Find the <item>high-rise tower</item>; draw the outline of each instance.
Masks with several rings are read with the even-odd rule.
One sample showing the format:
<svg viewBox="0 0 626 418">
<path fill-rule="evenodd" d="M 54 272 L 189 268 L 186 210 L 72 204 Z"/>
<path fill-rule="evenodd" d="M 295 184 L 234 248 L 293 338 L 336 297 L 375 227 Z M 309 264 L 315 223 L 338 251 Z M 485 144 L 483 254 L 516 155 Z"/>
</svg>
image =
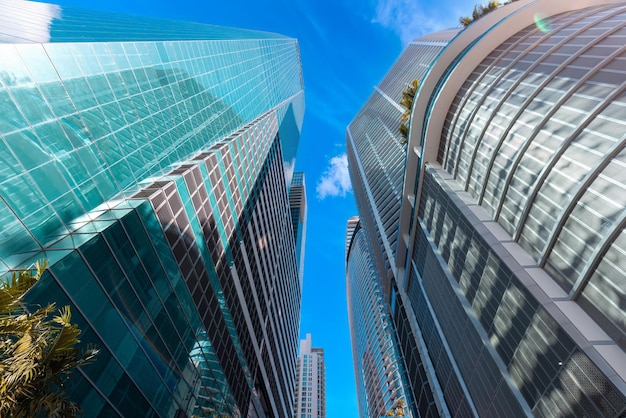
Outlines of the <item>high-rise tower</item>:
<svg viewBox="0 0 626 418">
<path fill-rule="evenodd" d="M 362 303 L 356 307 L 349 292 L 350 315 L 360 319 L 367 316 L 375 316 L 370 322 L 379 321 L 381 302 L 385 307 L 383 311 L 390 312 L 391 290 L 397 271 L 395 267 L 396 250 L 399 237 L 406 239 L 400 233 L 399 229 L 406 150 L 398 129 L 404 109 L 400 104 L 402 93 L 413 80 L 421 80 L 437 56 L 457 33 L 458 29 L 442 31 L 419 38 L 410 43 L 384 78 L 347 129 L 347 152 L 351 179 L 360 221 L 348 222 L 348 236 L 358 224 L 361 230 L 359 240 L 367 238 L 367 246 L 362 245 L 363 250 L 358 252 L 359 257 L 353 256 L 354 269 L 359 262 L 373 262 L 376 270 L 368 274 L 354 273 L 349 279 L 355 282 L 353 287 L 370 287 L 381 292 L 381 299 L 368 299 L 364 290 Z M 438 414 L 441 410 L 428 381 L 422 378 L 428 369 L 416 349 L 403 352 L 409 377 L 414 380 L 411 386 L 406 386 L 408 400 L 414 399 L 421 408 L 420 414 Z M 357 326 L 356 322 L 350 326 L 353 339 L 361 348 L 353 344 L 353 354 L 357 369 L 363 360 L 355 356 L 368 345 L 372 354 L 375 346 L 379 350 L 378 333 L 364 329 L 365 325 Z M 394 314 L 405 317 L 412 312 L 403 310 L 402 302 L 398 301 Z M 361 405 L 365 405 L 367 392 L 365 386 L 357 390 Z M 356 370 L 356 375 L 371 376 L 380 371 Z M 412 335 L 406 336 L 404 331 L 402 343 L 412 340 Z M 370 390 L 379 391 L 378 385 L 370 384 Z M 410 402 L 406 402 L 409 407 L 415 406 Z M 350 241 L 346 240 L 347 252 Z M 377 286 L 372 282 L 376 276 Z M 378 329 L 371 324 L 373 331 Z M 357 386 L 360 380 L 357 376 Z"/>
<path fill-rule="evenodd" d="M 270 33 L 61 8 L 48 4 L 5 1 L 0 9 L 1 20 L 14 23 L 0 27 L 0 102 L 3 110 L 0 116 L 0 220 L 0 272 L 29 264 L 34 260 L 48 258 L 50 267 L 27 297 L 33 302 L 69 305 L 82 331 L 82 344 L 94 343 L 102 350 L 96 362 L 76 372 L 67 391 L 89 416 L 292 416 L 301 290 L 285 173 L 293 165 L 304 109 L 303 85 L 297 41 Z"/>
<path fill-rule="evenodd" d="M 305 250 L 306 230 L 307 207 L 306 196 L 305 173 L 301 172 L 295 172 L 293 174 L 289 190 L 289 203 L 291 210 L 292 224 L 294 228 L 294 238 L 296 245 L 296 252 L 298 263 L 298 268 L 301 287 L 303 278 Z"/>
<path fill-rule="evenodd" d="M 405 50 L 348 127 L 346 136 L 347 140 L 347 152 L 355 198 L 361 221 L 365 226 L 383 288 L 388 293 L 391 279 L 394 275 L 395 259 L 395 251 L 399 235 L 398 230 L 404 171 L 405 147 L 398 138 L 399 120 L 405 110 L 400 104 L 403 92 L 412 80 L 420 80 L 428 70 L 430 64 L 447 43 L 459 31 L 454 29 L 443 31 L 414 40 Z"/>
<path fill-rule="evenodd" d="M 402 403 L 408 407 L 404 410 L 405 414 L 413 405 L 411 394 L 406 392 L 403 373 L 405 369 L 402 358 L 399 354 L 399 349 L 388 306 L 384 301 L 380 280 L 378 276 L 365 234 L 357 217 L 353 217 L 348 220 L 346 238 L 347 247 L 346 254 L 346 288 L 348 307 L 348 314 L 355 372 L 359 414 L 362 418 L 382 416 Z"/>
<path fill-rule="evenodd" d="M 388 295 L 414 395 L 428 387 L 432 396 L 415 400 L 421 416 L 622 416 L 626 410 L 626 311 L 624 307 L 626 271 L 625 223 L 626 203 L 625 150 L 626 69 L 626 4 L 622 1 L 586 0 L 566 3 L 552 0 L 522 0 L 508 4 L 480 18 L 449 40 L 424 71 L 412 109 L 401 196 L 397 206 L 397 245 L 382 246 L 370 238 L 371 247 L 387 251 L 393 278 Z M 386 178 L 386 173 L 395 174 L 398 167 L 383 166 L 369 175 L 363 161 L 371 142 L 401 136 L 389 134 L 379 137 L 348 135 L 356 156 L 350 167 L 353 178 Z M 369 238 L 385 223 L 375 193 L 357 181 L 360 212 Z M 416 77 L 405 71 L 405 84 Z"/>
<path fill-rule="evenodd" d="M 324 357 L 324 348 L 313 348 L 311 334 L 306 334 L 306 339 L 300 341 L 300 351 L 297 364 L 296 395 L 294 413 L 293 418 L 326 418 L 326 377 Z"/>
</svg>

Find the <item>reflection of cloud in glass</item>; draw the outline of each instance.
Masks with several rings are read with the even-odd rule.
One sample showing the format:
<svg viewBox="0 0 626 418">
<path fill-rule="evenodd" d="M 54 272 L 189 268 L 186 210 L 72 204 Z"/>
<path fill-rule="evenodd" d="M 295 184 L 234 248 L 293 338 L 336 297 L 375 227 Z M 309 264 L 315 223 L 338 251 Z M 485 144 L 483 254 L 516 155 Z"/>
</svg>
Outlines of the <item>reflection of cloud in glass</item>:
<svg viewBox="0 0 626 418">
<path fill-rule="evenodd" d="M 284 164 L 284 170 L 285 180 L 287 185 L 291 184 L 292 179 L 295 166 L 295 158 L 293 158 L 289 161 L 285 161 Z"/>
<path fill-rule="evenodd" d="M 3 10 L 2 22 L 0 24 L 0 42 L 5 43 L 46 43 L 50 41 L 50 27 L 53 19 L 59 19 L 61 16 L 61 8 L 57 5 L 23 1 L 17 2 L 0 0 L 0 6 Z"/>
</svg>

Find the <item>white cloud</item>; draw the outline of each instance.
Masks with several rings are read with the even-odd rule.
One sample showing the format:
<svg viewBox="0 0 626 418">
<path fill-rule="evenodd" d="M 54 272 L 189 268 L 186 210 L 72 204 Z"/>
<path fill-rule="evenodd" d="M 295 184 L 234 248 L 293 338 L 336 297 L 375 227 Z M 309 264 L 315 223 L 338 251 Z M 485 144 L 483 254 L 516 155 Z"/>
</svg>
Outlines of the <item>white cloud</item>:
<svg viewBox="0 0 626 418">
<path fill-rule="evenodd" d="M 347 154 L 343 154 L 332 158 L 331 158 L 328 168 L 317 183 L 316 189 L 318 199 L 323 199 L 329 196 L 344 196 L 352 190 L 348 169 Z"/>
<path fill-rule="evenodd" d="M 437 6 L 428 7 L 426 12 L 420 2 L 415 0 L 377 0 L 375 16 L 372 21 L 392 30 L 398 34 L 403 44 L 407 44 L 417 37 L 443 29 L 458 26 L 458 18 L 462 15 L 461 11 L 465 9 L 465 14 L 471 13 L 475 0 L 438 0 Z"/>
</svg>

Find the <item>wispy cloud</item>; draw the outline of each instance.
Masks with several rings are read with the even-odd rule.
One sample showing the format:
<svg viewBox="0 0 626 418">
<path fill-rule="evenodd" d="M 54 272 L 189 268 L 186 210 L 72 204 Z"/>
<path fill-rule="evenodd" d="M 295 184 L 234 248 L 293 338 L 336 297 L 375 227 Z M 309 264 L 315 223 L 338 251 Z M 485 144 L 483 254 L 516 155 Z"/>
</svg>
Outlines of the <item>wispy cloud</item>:
<svg viewBox="0 0 626 418">
<path fill-rule="evenodd" d="M 343 154 L 330 159 L 329 166 L 318 182 L 316 188 L 318 199 L 324 199 L 329 196 L 344 196 L 352 190 L 348 169 L 347 154 Z"/>
<path fill-rule="evenodd" d="M 438 0 L 438 7 L 429 7 L 428 11 L 424 10 L 420 1 L 410 0 L 378 0 L 376 4 L 375 16 L 372 22 L 377 23 L 392 30 L 397 33 L 401 40 L 405 45 L 417 37 L 443 29 L 458 26 L 458 19 L 464 9 L 466 14 L 471 12 L 475 0 L 464 0 L 452 2 L 445 0 Z M 467 8 L 462 4 L 467 2 Z"/>
</svg>

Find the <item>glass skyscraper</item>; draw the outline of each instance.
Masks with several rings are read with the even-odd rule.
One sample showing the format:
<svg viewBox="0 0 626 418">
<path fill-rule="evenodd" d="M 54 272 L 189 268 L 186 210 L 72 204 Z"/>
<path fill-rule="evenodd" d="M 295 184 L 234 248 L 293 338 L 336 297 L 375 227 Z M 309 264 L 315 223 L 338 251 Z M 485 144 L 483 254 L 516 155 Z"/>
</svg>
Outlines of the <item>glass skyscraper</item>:
<svg viewBox="0 0 626 418">
<path fill-rule="evenodd" d="M 399 236 L 398 231 L 404 172 L 405 148 L 398 136 L 399 120 L 405 110 L 400 104 L 402 93 L 413 79 L 420 80 L 426 73 L 430 64 L 458 30 L 446 30 L 414 40 L 405 50 L 348 127 L 346 137 L 349 166 L 357 207 L 360 214 L 368 213 L 372 215 L 360 217 L 371 244 L 372 252 L 384 290 L 388 293 L 395 263 L 395 250 Z"/>
<path fill-rule="evenodd" d="M 305 173 L 301 172 L 295 172 L 293 174 L 289 190 L 289 204 L 291 209 L 292 224 L 294 228 L 294 238 L 296 245 L 296 251 L 298 263 L 298 268 L 301 287 L 302 285 L 304 268 L 306 229 L 307 207 L 306 196 Z"/>
<path fill-rule="evenodd" d="M 422 76 L 411 114 L 409 139 L 402 164 L 403 178 L 397 216 L 397 244 L 385 247 L 369 237 L 377 235 L 385 213 L 371 185 L 396 173 L 397 168 L 382 167 L 369 175 L 357 158 L 350 168 L 353 178 L 373 178 L 356 190 L 360 213 L 372 247 L 388 251 L 392 276 L 388 297 L 419 416 L 622 416 L 626 413 L 625 240 L 626 188 L 624 118 L 626 107 L 626 4 L 622 1 L 588 1 L 574 2 L 519 0 L 487 14 L 453 36 L 431 60 Z M 349 133 L 348 144 L 363 161 L 374 139 Z M 399 142 L 401 134 L 391 127 L 386 137 Z M 416 76 L 403 70 L 407 85 Z M 431 395 L 421 398 L 417 394 L 427 388 Z"/>
<path fill-rule="evenodd" d="M 293 167 L 304 109 L 303 83 L 297 41 L 276 34 L 62 8 L 50 4 L 4 1 L 0 10 L 0 160 L 0 273 L 46 258 L 51 266 L 28 295 L 30 302 L 68 305 L 82 331 L 81 344 L 94 343 L 102 350 L 96 362 L 75 372 L 66 389 L 88 416 L 292 416 L 301 290 L 286 179 Z"/>
<path fill-rule="evenodd" d="M 359 416 L 363 418 L 383 416 L 402 401 L 405 405 L 404 412 L 406 413 L 415 406 L 412 399 L 405 389 L 405 370 L 387 304 L 385 304 L 380 281 L 365 234 L 358 217 L 353 217 L 348 220 L 346 238 L 346 289 L 350 330 L 356 381 Z"/>
<path fill-rule="evenodd" d="M 346 137 L 350 175 L 359 216 L 359 221 L 348 222 L 346 245 L 347 256 L 347 277 L 348 294 L 349 316 L 354 318 L 351 328 L 360 410 L 375 408 L 377 414 L 381 409 L 379 394 L 384 392 L 387 397 L 382 404 L 389 410 L 391 392 L 376 384 L 369 383 L 369 390 L 365 385 L 365 380 L 373 381 L 375 375 L 382 372 L 382 367 L 369 370 L 359 370 L 362 365 L 359 353 L 369 346 L 370 356 L 383 356 L 373 350 L 391 351 L 385 346 L 381 347 L 378 340 L 383 335 L 375 321 L 380 321 L 381 312 L 390 315 L 391 292 L 397 273 L 395 263 L 398 240 L 402 236 L 399 229 L 406 155 L 406 148 L 398 130 L 404 109 L 400 104 L 402 93 L 413 80 L 421 81 L 438 55 L 457 33 L 458 28 L 442 31 L 416 39 L 409 44 L 348 127 Z M 393 366 L 394 373 L 398 373 L 403 362 L 407 365 L 408 378 L 413 380 L 411 385 L 405 387 L 407 405 L 413 415 L 418 416 L 414 408 L 417 403 L 422 408 L 420 414 L 437 414 L 441 412 L 429 381 L 422 379 L 429 367 L 419 355 L 419 351 L 415 348 L 403 353 L 403 359 Z M 360 250 L 352 250 L 354 254 L 348 253 L 351 235 L 358 224 L 360 230 L 356 241 L 360 243 Z M 408 334 L 405 329 L 399 342 L 412 344 L 413 334 Z M 402 309 L 399 301 L 395 314 L 406 317 L 412 311 Z M 367 294 L 375 290 L 381 293 L 379 297 L 368 298 Z M 367 273 L 367 263 L 372 263 L 376 271 Z M 370 324 L 362 323 L 364 317 L 371 317 Z M 401 385 L 394 374 L 391 380 Z M 380 385 L 387 383 L 387 379 L 383 378 Z M 367 239 L 367 245 L 362 241 Z"/>
</svg>

